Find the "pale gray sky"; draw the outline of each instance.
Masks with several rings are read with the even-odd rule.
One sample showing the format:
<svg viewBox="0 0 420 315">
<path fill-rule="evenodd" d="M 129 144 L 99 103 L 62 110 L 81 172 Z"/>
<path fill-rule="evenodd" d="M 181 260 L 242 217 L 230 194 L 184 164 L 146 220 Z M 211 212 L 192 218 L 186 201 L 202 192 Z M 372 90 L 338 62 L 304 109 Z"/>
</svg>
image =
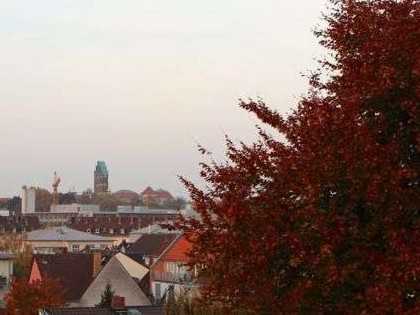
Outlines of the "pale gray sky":
<svg viewBox="0 0 420 315">
<path fill-rule="evenodd" d="M 255 119 L 237 107 L 237 98 L 260 96 L 281 112 L 286 112 L 295 106 L 299 97 L 307 88 L 306 80 L 299 75 L 315 67 L 315 59 L 323 53 L 312 33 L 325 8 L 326 0 L 215 0 L 211 1 L 183 0 L 37 0 L 0 0 L 0 103 L 1 115 L 0 196 L 17 194 L 23 184 L 49 187 L 54 169 L 61 175 L 64 191 L 74 186 L 78 192 L 92 186 L 92 174 L 96 160 L 106 160 L 110 174 L 110 184 L 113 191 L 125 188 L 139 191 L 147 185 L 166 188 L 177 194 L 184 192 L 175 175 L 181 174 L 196 180 L 200 157 L 195 150 L 197 141 L 221 157 L 223 150 L 224 133 L 229 133 L 234 140 L 252 141 L 255 133 Z"/>
</svg>

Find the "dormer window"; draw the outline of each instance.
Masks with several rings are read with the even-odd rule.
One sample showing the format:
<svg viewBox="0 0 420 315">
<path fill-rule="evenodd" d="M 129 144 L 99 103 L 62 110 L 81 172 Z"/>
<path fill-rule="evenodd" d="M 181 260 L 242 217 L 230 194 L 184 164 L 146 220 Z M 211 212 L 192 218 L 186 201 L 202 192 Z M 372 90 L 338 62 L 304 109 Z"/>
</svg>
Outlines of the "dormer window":
<svg viewBox="0 0 420 315">
<path fill-rule="evenodd" d="M 100 229 L 98 228 L 96 228 L 95 231 L 96 234 L 99 234 L 100 233 Z"/>
</svg>

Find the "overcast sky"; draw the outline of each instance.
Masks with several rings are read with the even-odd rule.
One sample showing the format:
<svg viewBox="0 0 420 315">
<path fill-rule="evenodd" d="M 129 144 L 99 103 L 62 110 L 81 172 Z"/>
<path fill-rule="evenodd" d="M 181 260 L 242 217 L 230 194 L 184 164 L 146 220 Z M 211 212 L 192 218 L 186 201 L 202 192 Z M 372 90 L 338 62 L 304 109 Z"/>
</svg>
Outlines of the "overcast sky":
<svg viewBox="0 0 420 315">
<path fill-rule="evenodd" d="M 93 170 L 96 160 L 106 160 L 110 175 L 110 188 L 114 191 L 121 189 L 143 190 L 147 185 L 164 188 L 181 195 L 183 190 L 176 177 L 179 173 L 197 181 L 199 156 L 195 144 L 200 143 L 221 157 L 223 150 L 224 133 L 228 134 L 235 140 L 253 141 L 256 120 L 237 107 L 238 98 L 262 96 L 273 107 L 285 113 L 295 106 L 299 97 L 307 88 L 306 80 L 300 76 L 315 67 L 315 59 L 323 53 L 311 31 L 321 20 L 321 11 L 325 9 L 326 0 L 214 0 L 210 1 L 188 0 L 76 0 L 0 1 L 0 107 L 1 111 L 0 138 L 0 197 L 19 193 L 21 185 L 36 185 L 50 188 L 53 171 L 57 171 L 62 178 L 62 192 L 74 188 L 81 191 L 93 185 Z"/>
</svg>

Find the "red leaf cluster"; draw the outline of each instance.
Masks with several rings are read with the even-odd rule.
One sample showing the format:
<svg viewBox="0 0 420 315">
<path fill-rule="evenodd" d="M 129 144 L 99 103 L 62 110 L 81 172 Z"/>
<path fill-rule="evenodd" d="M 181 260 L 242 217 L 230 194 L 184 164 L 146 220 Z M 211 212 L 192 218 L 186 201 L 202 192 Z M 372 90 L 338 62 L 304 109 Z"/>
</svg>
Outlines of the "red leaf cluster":
<svg viewBox="0 0 420 315">
<path fill-rule="evenodd" d="M 203 266 L 204 298 L 211 301 L 220 301 L 234 308 L 240 305 L 261 314 L 296 314 L 420 314 L 420 111 L 420 2 L 413 0 L 335 0 L 326 16 L 327 26 L 316 33 L 321 43 L 331 51 L 332 58 L 321 61 L 321 70 L 310 78 L 312 89 L 292 114 L 284 118 L 261 101 L 241 102 L 241 106 L 280 134 L 270 135 L 259 127 L 260 140 L 250 145 L 235 145 L 227 138 L 227 163 L 203 163 L 201 174 L 209 186 L 204 191 L 183 178 L 200 218 L 183 218 L 178 223 L 194 245 L 190 253 L 190 264 Z"/>
<path fill-rule="evenodd" d="M 45 279 L 42 281 L 38 281 L 31 283 L 24 279 L 13 280 L 11 290 L 5 298 L 6 304 L 6 315 L 37 315 L 41 309 L 44 309 L 48 307 L 56 307 L 64 305 L 63 290 L 64 290 L 58 282 L 52 279 Z"/>
</svg>

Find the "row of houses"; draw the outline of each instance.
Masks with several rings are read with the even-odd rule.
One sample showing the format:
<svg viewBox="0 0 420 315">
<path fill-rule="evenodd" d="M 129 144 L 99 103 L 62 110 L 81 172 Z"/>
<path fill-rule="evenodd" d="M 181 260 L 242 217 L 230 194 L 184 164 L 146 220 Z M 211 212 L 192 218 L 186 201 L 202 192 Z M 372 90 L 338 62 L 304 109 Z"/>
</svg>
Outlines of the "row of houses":
<svg viewBox="0 0 420 315">
<path fill-rule="evenodd" d="M 9 234 L 17 234 L 24 233 L 39 229 L 46 226 L 59 226 L 66 225 L 73 229 L 104 236 L 110 236 L 118 238 L 122 241 L 123 239 L 127 239 L 131 233 L 145 227 L 155 224 L 174 220 L 180 213 L 174 210 L 161 210 L 157 209 L 138 213 L 133 212 L 129 213 L 101 212 L 95 214 L 91 216 L 86 216 L 71 212 L 56 213 L 50 212 L 42 212 L 21 216 L 0 216 L 0 235 Z"/>
<path fill-rule="evenodd" d="M 176 295 L 197 296 L 198 290 L 197 271 L 187 267 L 187 254 L 191 246 L 184 235 L 159 228 L 148 229 L 149 233 L 142 233 L 136 236 L 132 242 L 120 242 L 118 238 L 109 237 L 75 230 L 65 226 L 27 232 L 22 246 L 33 249 L 33 255 L 28 282 L 42 281 L 47 278 L 58 280 L 62 286 L 66 304 L 64 309 L 69 312 L 80 312 L 80 314 L 88 310 L 98 311 L 98 305 L 101 294 L 109 283 L 115 293 L 115 297 L 119 299 L 119 309 L 138 311 L 142 314 L 156 314 L 160 310 L 163 315 L 163 305 L 170 290 Z M 62 308 L 52 310 L 43 310 L 44 314 L 64 314 Z"/>
</svg>

